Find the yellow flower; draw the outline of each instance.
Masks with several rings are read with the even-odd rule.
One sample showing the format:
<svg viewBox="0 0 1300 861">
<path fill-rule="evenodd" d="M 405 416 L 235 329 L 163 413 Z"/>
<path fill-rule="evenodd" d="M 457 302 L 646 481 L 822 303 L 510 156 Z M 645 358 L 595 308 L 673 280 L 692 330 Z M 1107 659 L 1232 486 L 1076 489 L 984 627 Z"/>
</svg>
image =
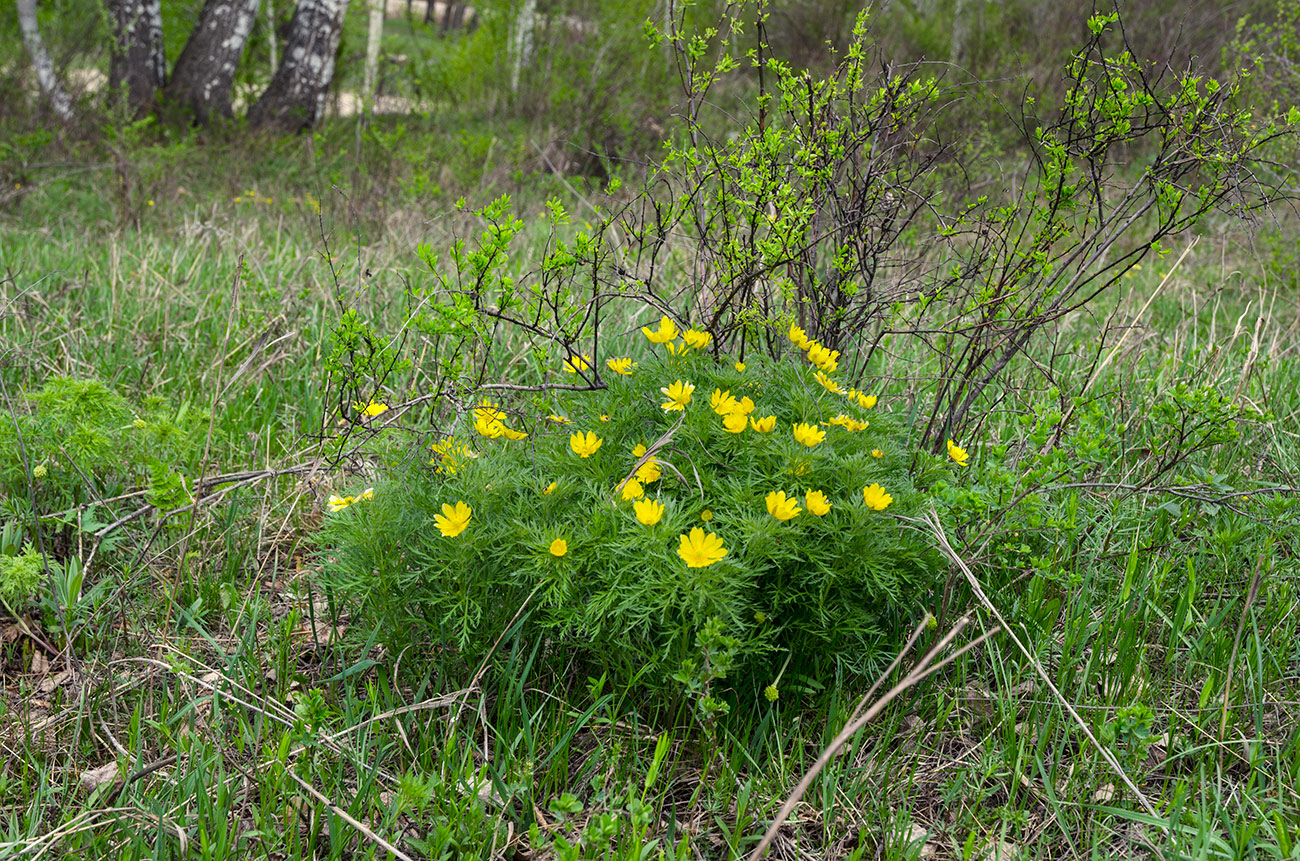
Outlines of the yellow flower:
<svg viewBox="0 0 1300 861">
<path fill-rule="evenodd" d="M 566 424 L 571 422 L 568 418 L 555 414 L 550 414 L 548 417 L 549 420 L 555 423 Z"/>
<path fill-rule="evenodd" d="M 632 456 L 638 458 L 642 457 L 646 453 L 647 449 L 645 445 L 639 442 L 631 451 Z"/>
<path fill-rule="evenodd" d="M 598 419 L 602 422 L 607 423 L 611 421 L 609 414 L 601 414 Z"/>
<path fill-rule="evenodd" d="M 711 334 L 705 331 L 699 331 L 692 328 L 684 332 L 682 337 L 685 342 L 687 347 L 695 349 L 702 349 L 708 346 L 712 339 Z"/>
<path fill-rule="evenodd" d="M 725 416 L 732 412 L 738 406 L 738 402 L 731 396 L 729 391 L 724 391 L 719 389 L 715 389 L 710 398 L 710 405 L 717 414 Z"/>
<path fill-rule="evenodd" d="M 504 421 L 505 414 L 499 410 L 487 409 L 475 409 L 476 417 L 474 424 L 475 431 L 485 437 L 495 439 L 503 437 L 514 440 L 523 440 L 529 435 L 525 432 L 512 429 L 505 426 Z"/>
<path fill-rule="evenodd" d="M 473 411 L 476 419 L 483 419 L 488 422 L 495 421 L 504 421 L 506 417 L 506 413 L 500 409 L 498 403 L 488 400 L 482 400 L 479 405 L 475 407 Z"/>
<path fill-rule="evenodd" d="M 830 373 L 838 369 L 837 359 L 840 355 L 838 351 L 833 351 L 815 342 L 810 342 L 808 349 L 808 360 L 823 371 Z"/>
<path fill-rule="evenodd" d="M 821 371 L 817 371 L 814 375 L 815 380 L 827 390 L 836 394 L 843 394 L 844 391 L 837 382 L 833 381 Z"/>
<path fill-rule="evenodd" d="M 368 500 L 372 500 L 374 496 L 374 488 L 368 488 L 357 497 L 357 501 Z"/>
<path fill-rule="evenodd" d="M 340 497 L 336 495 L 330 495 L 328 502 L 328 506 L 331 513 L 339 511 L 351 505 L 356 501 L 355 498 L 350 496 Z"/>
<path fill-rule="evenodd" d="M 772 491 L 765 499 L 767 509 L 772 516 L 781 521 L 787 521 L 794 518 L 803 510 L 798 505 L 797 497 L 787 497 L 784 491 Z"/>
<path fill-rule="evenodd" d="M 678 334 L 678 329 L 674 322 L 666 316 L 662 316 L 660 321 L 658 330 L 652 330 L 648 327 L 642 327 L 641 331 L 650 342 L 658 344 L 663 344 L 674 340 Z"/>
<path fill-rule="evenodd" d="M 678 553 L 688 566 L 693 568 L 710 566 L 723 558 L 727 553 L 722 540 L 714 533 L 705 534 L 703 528 L 695 527 L 690 533 L 681 535 Z"/>
<path fill-rule="evenodd" d="M 808 447 L 813 447 L 824 441 L 826 435 L 825 431 L 821 431 L 816 424 L 797 423 L 793 427 L 793 433 L 796 441 Z"/>
<path fill-rule="evenodd" d="M 733 434 L 740 434 L 745 430 L 748 424 L 748 417 L 743 413 L 738 411 L 727 415 L 723 418 L 723 424 L 726 431 Z"/>
<path fill-rule="evenodd" d="M 637 364 L 629 357 L 613 358 L 607 360 L 606 364 L 609 369 L 620 375 L 631 375 Z"/>
<path fill-rule="evenodd" d="M 507 415 L 494 401 L 484 400 L 473 410 L 475 417 L 474 428 L 480 435 L 494 439 L 505 436 L 511 439 L 522 439 L 526 437 L 526 433 L 507 429 L 504 424 Z"/>
<path fill-rule="evenodd" d="M 483 415 L 481 415 L 475 419 L 474 426 L 475 431 L 481 435 L 488 438 L 495 439 L 502 437 L 506 431 L 505 427 L 499 419 L 490 419 Z"/>
<path fill-rule="evenodd" d="M 776 685 L 774 684 L 767 686 L 764 690 L 764 697 L 770 702 L 776 702 L 779 698 L 779 691 Z"/>
<path fill-rule="evenodd" d="M 364 407 L 358 402 L 353 405 L 355 409 L 361 412 L 364 417 L 374 417 L 379 415 L 388 410 L 389 408 L 385 403 L 370 400 Z"/>
<path fill-rule="evenodd" d="M 952 440 L 947 440 L 947 450 L 949 455 L 958 465 L 963 467 L 967 466 L 968 454 L 966 450 L 956 445 Z"/>
<path fill-rule="evenodd" d="M 877 397 L 874 395 L 869 395 L 856 389 L 851 388 L 844 394 L 847 399 L 856 402 L 862 409 L 871 409 L 877 404 Z"/>
<path fill-rule="evenodd" d="M 734 363 L 734 367 L 737 372 L 743 373 L 746 367 L 745 363 L 738 361 Z"/>
<path fill-rule="evenodd" d="M 436 472 L 454 475 L 471 460 L 476 459 L 478 454 L 469 449 L 466 444 L 449 438 L 445 438 L 432 446 L 432 451 L 439 456 L 437 460 L 431 460 Z"/>
<path fill-rule="evenodd" d="M 831 508 L 831 504 L 826 498 L 824 493 L 819 490 L 806 490 L 805 504 L 809 512 L 816 516 L 821 517 L 828 513 Z"/>
<path fill-rule="evenodd" d="M 755 432 L 764 433 L 770 432 L 775 429 L 776 420 L 775 416 L 768 416 L 757 419 L 750 417 L 750 425 Z"/>
<path fill-rule="evenodd" d="M 745 395 L 739 402 L 737 406 L 736 411 L 746 416 L 748 416 L 755 410 L 756 406 L 753 400 L 749 397 Z"/>
<path fill-rule="evenodd" d="M 670 386 L 660 388 L 661 393 L 668 399 L 661 407 L 666 411 L 683 411 L 685 407 L 691 400 L 691 395 L 695 387 L 692 383 L 684 382 L 679 379 Z"/>
<path fill-rule="evenodd" d="M 789 340 L 801 349 L 807 350 L 810 343 L 805 330 L 792 323 L 788 333 Z"/>
<path fill-rule="evenodd" d="M 587 371 L 590 367 L 591 357 L 585 354 L 582 354 L 571 359 L 565 359 L 563 363 L 564 368 L 567 372 L 576 374 L 580 371 Z"/>
<path fill-rule="evenodd" d="M 641 482 L 635 478 L 631 478 L 623 483 L 621 491 L 621 496 L 624 501 L 630 501 L 642 498 L 644 495 L 644 488 Z"/>
<path fill-rule="evenodd" d="M 557 486 L 557 482 L 553 481 L 542 490 L 543 495 L 550 495 L 556 490 Z"/>
<path fill-rule="evenodd" d="M 557 538 L 550 544 L 549 553 L 554 557 L 562 557 L 567 553 L 568 547 L 567 542 L 561 538 Z"/>
<path fill-rule="evenodd" d="M 468 526 L 471 518 L 472 510 L 464 501 L 458 501 L 453 508 L 452 504 L 444 503 L 441 508 L 443 514 L 435 515 L 435 525 L 444 537 L 455 537 L 464 531 Z"/>
<path fill-rule="evenodd" d="M 662 470 L 658 462 L 653 457 L 636 469 L 635 478 L 643 484 L 651 484 L 659 480 L 662 475 Z"/>
<path fill-rule="evenodd" d="M 641 499 L 634 502 L 634 510 L 637 520 L 644 525 L 651 526 L 659 522 L 665 512 L 665 506 L 656 500 Z"/>
<path fill-rule="evenodd" d="M 873 449 L 870 454 L 874 458 L 883 458 L 884 454 L 880 449 Z"/>
<path fill-rule="evenodd" d="M 885 492 L 878 482 L 863 488 L 863 496 L 865 504 L 874 511 L 883 511 L 893 500 L 892 496 Z"/>
<path fill-rule="evenodd" d="M 829 420 L 829 424 L 842 426 L 847 430 L 853 432 L 864 430 L 869 427 L 869 422 L 860 422 L 853 418 L 844 414 L 840 414 Z"/>
<path fill-rule="evenodd" d="M 602 446 L 603 440 L 590 431 L 584 435 L 581 431 L 573 433 L 570 438 L 570 448 L 583 459 L 588 458 Z"/>
<path fill-rule="evenodd" d="M 701 520 L 705 522 L 709 522 L 714 519 L 714 515 L 712 511 L 708 509 L 705 509 L 701 511 L 699 516 Z"/>
</svg>

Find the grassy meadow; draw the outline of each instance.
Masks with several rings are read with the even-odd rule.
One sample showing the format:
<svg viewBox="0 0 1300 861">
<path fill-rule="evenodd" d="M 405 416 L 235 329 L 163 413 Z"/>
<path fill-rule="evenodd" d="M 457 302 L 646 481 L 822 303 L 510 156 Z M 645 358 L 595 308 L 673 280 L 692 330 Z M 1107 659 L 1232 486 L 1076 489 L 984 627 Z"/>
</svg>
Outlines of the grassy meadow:
<svg viewBox="0 0 1300 861">
<path fill-rule="evenodd" d="M 1300 859 L 1300 602 L 1295 489 L 1300 463 L 1300 331 L 1294 221 L 1282 206 L 1247 222 L 1211 216 L 1127 270 L 1112 290 L 1046 328 L 982 395 L 961 445 L 969 462 L 918 448 L 931 393 L 932 354 L 905 338 L 890 342 L 856 384 L 878 397 L 870 421 L 890 433 L 883 469 L 907 478 L 912 517 L 897 517 L 941 561 L 934 580 L 899 597 L 864 673 L 793 654 L 774 676 L 702 682 L 727 708 L 700 709 L 707 697 L 650 697 L 641 685 L 516 625 L 514 607 L 477 653 L 420 630 L 402 647 L 362 608 L 365 584 L 346 592 L 321 574 L 341 553 L 332 521 L 398 516 L 419 498 L 411 481 L 434 481 L 427 448 L 449 420 L 434 333 L 415 331 L 412 303 L 431 275 L 420 245 L 441 254 L 490 226 L 476 210 L 507 194 L 520 221 L 509 266 L 519 273 L 555 249 L 548 200 L 566 207 L 575 232 L 622 199 L 607 181 L 552 175 L 522 125 L 465 115 L 456 122 L 385 119 L 362 133 L 351 119 L 296 139 L 255 144 L 130 136 L 51 164 L 34 141 L 0 197 L 0 381 L 11 426 L 0 509 L 7 558 L 39 537 L 45 562 L 29 594 L 0 593 L 0 858 L 284 858 L 731 859 L 750 855 L 789 799 L 795 801 L 766 851 L 779 859 L 1076 858 Z M 600 319 L 603 357 L 630 354 L 646 373 L 664 359 L 638 332 L 661 314 L 629 301 Z M 350 308 L 395 360 L 386 374 L 341 380 L 338 325 Z M 539 379 L 525 342 L 503 335 L 476 356 L 480 383 Z M 683 239 L 672 271 L 689 297 L 690 250 Z M 367 422 L 356 413 L 367 395 L 393 409 Z M 375 530 L 375 558 L 410 549 Z M 897 683 L 906 682 L 866 723 L 852 721 Z M 332 512 L 329 500 L 369 489 L 375 497 Z M 823 393 L 769 395 L 775 412 Z M 835 750 L 795 800 L 793 791 L 832 745 Z M 552 409 L 524 396 L 511 411 Z M 431 535 L 433 509 L 414 515 Z"/>
</svg>

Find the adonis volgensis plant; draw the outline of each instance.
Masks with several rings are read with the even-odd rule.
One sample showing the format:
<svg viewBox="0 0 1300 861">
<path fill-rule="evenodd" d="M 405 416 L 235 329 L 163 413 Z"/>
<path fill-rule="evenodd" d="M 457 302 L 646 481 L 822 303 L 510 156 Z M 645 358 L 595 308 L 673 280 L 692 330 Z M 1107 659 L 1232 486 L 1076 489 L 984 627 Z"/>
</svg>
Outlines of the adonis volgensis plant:
<svg viewBox="0 0 1300 861">
<path fill-rule="evenodd" d="M 926 535 L 907 521 L 928 503 L 907 475 L 911 456 L 898 421 L 876 395 L 838 380 L 838 354 L 810 340 L 796 325 L 783 333 L 794 347 L 784 360 L 713 356 L 710 335 L 663 318 L 607 359 L 581 354 L 555 364 L 555 379 L 602 369 L 606 389 L 581 392 L 551 390 L 531 402 L 476 395 L 459 421 L 406 473 L 376 488 L 366 503 L 332 513 L 325 530 L 327 581 L 357 600 L 393 641 L 418 640 L 449 646 L 471 666 L 512 626 L 566 660 L 579 654 L 591 676 L 602 673 L 667 690 L 707 625 L 736 644 L 729 684 L 757 699 L 786 664 L 810 672 L 868 673 L 928 602 L 942 566 Z M 949 468 L 959 470 L 969 456 L 953 443 Z"/>
</svg>

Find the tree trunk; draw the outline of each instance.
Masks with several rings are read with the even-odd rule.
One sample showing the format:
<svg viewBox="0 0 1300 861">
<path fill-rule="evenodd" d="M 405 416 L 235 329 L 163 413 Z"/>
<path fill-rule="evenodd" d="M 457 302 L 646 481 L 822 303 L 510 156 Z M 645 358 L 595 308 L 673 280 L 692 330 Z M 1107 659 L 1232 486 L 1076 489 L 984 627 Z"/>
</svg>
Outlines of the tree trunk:
<svg viewBox="0 0 1300 861">
<path fill-rule="evenodd" d="M 17 12 L 25 46 L 32 61 L 39 87 L 60 120 L 67 121 L 72 119 L 72 108 L 70 99 L 55 75 L 53 64 L 45 48 L 39 31 L 36 8 L 36 0 L 17 0 Z"/>
<path fill-rule="evenodd" d="M 165 77 L 160 0 L 107 0 L 115 31 L 109 74 L 110 103 L 119 98 L 124 89 L 127 109 L 137 118 L 152 110 L 158 90 L 164 85 Z"/>
<path fill-rule="evenodd" d="M 274 0 L 266 0 L 265 8 L 266 12 L 266 28 L 269 35 L 268 40 L 269 70 L 273 77 L 278 69 L 277 52 L 277 46 L 274 5 Z"/>
<path fill-rule="evenodd" d="M 534 33 L 537 14 L 537 0 L 523 0 L 522 4 L 515 22 L 515 27 L 512 35 L 510 55 L 510 84 L 512 93 L 518 94 L 522 69 L 528 65 L 532 58 Z"/>
<path fill-rule="evenodd" d="M 171 79 L 164 90 L 166 101 L 192 114 L 197 123 L 206 124 L 214 117 L 230 118 L 234 115 L 231 106 L 231 89 L 236 69 L 254 24 L 259 0 L 206 0 L 196 26 L 174 67 Z"/>
<path fill-rule="evenodd" d="M 268 129 L 291 133 L 313 127 L 323 114 L 326 94 L 334 73 L 335 57 L 340 37 L 347 0 L 299 0 L 291 25 L 281 64 L 267 89 L 248 112 L 249 125 L 255 129 Z"/>
<path fill-rule="evenodd" d="M 364 109 L 367 116 L 373 113 L 377 94 L 378 65 L 385 13 L 384 0 L 369 0 L 369 26 L 364 68 L 363 87 Z"/>
</svg>

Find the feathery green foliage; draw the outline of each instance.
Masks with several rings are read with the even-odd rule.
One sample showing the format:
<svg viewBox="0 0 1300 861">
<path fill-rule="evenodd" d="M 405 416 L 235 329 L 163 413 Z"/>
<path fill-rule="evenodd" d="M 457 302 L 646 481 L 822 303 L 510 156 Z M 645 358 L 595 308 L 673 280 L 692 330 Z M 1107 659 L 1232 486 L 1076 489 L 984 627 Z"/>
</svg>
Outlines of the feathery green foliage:
<svg viewBox="0 0 1300 861">
<path fill-rule="evenodd" d="M 695 650 L 696 637 L 715 619 L 736 644 L 734 684 L 753 698 L 786 662 L 810 674 L 871 672 L 937 581 L 941 563 L 926 539 L 905 521 L 925 503 L 906 474 L 907 456 L 896 420 L 823 387 L 805 362 L 750 360 L 740 372 L 730 362 L 681 346 L 681 354 L 662 351 L 639 362 L 629 375 L 611 374 L 607 389 L 577 393 L 558 390 L 503 404 L 469 398 L 452 434 L 438 443 L 432 462 L 415 462 L 376 488 L 375 498 L 331 516 L 322 535 L 326 583 L 357 602 L 393 644 L 424 640 L 455 648 L 461 659 L 475 665 L 516 618 L 526 642 L 544 641 L 563 660 L 579 653 L 588 674 L 662 690 Z M 697 528 L 720 537 L 727 553 L 718 563 L 691 569 L 678 551 L 682 538 Z M 474 512 L 467 528 L 448 537 L 434 527 L 442 506 L 461 502 Z M 778 490 L 798 499 L 803 511 L 785 522 L 770 514 L 764 498 Z M 666 410 L 664 393 L 676 380 L 696 386 L 684 410 Z M 638 521 L 633 503 L 643 495 L 666 509 L 651 526 Z M 864 505 L 863 487 L 881 484 L 893 498 L 885 512 Z M 824 440 L 809 447 L 795 439 L 795 423 L 820 424 Z M 822 490 L 831 509 L 818 517 L 807 504 L 807 491 Z M 493 416 L 525 439 L 489 438 Z M 725 409 L 752 410 L 739 416 L 737 433 L 723 426 Z M 600 440 L 595 452 L 582 456 L 589 433 Z M 557 538 L 568 545 L 560 557 L 550 551 Z"/>
</svg>

